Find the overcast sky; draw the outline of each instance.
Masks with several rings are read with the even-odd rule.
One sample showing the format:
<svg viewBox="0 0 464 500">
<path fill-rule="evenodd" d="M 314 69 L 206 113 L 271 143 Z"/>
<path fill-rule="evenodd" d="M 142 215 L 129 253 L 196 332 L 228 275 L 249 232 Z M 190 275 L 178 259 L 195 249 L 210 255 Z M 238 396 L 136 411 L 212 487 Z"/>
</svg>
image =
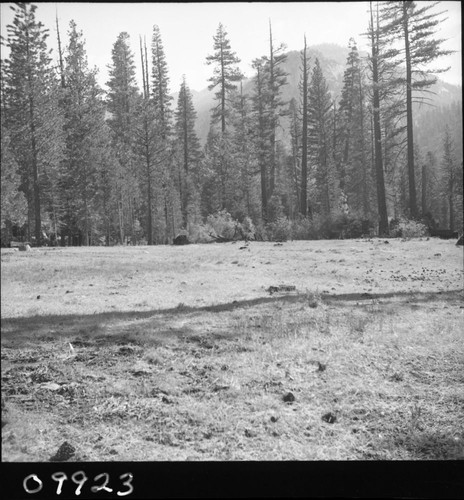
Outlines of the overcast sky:
<svg viewBox="0 0 464 500">
<path fill-rule="evenodd" d="M 132 49 L 136 56 L 137 70 L 140 76 L 139 35 L 145 36 L 149 47 L 151 40 L 152 27 L 156 23 L 160 29 L 170 74 L 170 88 L 173 92 L 178 90 L 184 73 L 191 89 L 201 90 L 207 86 L 207 80 L 212 74 L 212 67 L 205 64 L 205 57 L 213 52 L 213 39 L 220 21 L 225 27 L 233 49 L 241 60 L 240 68 L 248 77 L 252 74 L 251 63 L 254 58 L 267 54 L 269 19 L 272 23 L 273 35 L 276 45 L 284 42 L 289 50 L 301 50 L 305 33 L 309 44 L 334 43 L 345 47 L 353 36 L 361 49 L 365 46 L 365 39 L 360 35 L 367 30 L 369 2 L 281 2 L 271 3 L 261 2 L 239 3 L 109 3 L 83 2 L 61 3 L 38 3 L 36 16 L 50 31 L 49 46 L 55 50 L 57 45 L 56 40 L 55 16 L 57 10 L 62 41 L 66 40 L 70 20 L 74 19 L 79 29 L 83 31 L 89 63 L 100 68 L 99 82 L 103 85 L 107 80 L 107 66 L 111 61 L 111 49 L 119 33 L 126 30 L 130 36 Z M 462 85 L 461 62 L 461 1 L 443 1 L 437 10 L 447 10 L 447 19 L 440 27 L 439 37 L 448 39 L 442 47 L 458 51 L 452 56 L 441 59 L 440 65 L 451 66 L 451 70 L 440 77 L 447 82 Z M 12 22 L 13 14 L 8 3 L 1 3 L 1 34 L 6 35 L 6 25 Z"/>
</svg>

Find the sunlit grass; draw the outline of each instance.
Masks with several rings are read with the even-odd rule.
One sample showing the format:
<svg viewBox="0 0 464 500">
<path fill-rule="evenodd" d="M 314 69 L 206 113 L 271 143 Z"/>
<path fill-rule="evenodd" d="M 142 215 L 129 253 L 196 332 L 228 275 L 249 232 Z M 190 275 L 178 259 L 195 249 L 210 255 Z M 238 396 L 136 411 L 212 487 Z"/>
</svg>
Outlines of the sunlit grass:
<svg viewBox="0 0 464 500">
<path fill-rule="evenodd" d="M 77 447 L 73 460 L 284 460 L 447 459 L 464 458 L 463 332 L 460 256 L 455 247 L 442 245 L 426 249 L 419 240 L 417 254 L 404 259 L 399 241 L 386 246 L 402 261 L 380 271 L 376 258 L 384 257 L 381 251 L 373 252 L 357 270 L 356 252 L 372 242 L 320 242 L 274 247 L 263 245 L 255 256 L 241 258 L 251 276 L 233 272 L 238 267 L 227 262 L 241 259 L 232 245 L 192 247 L 189 253 L 174 248 L 65 250 L 51 262 L 44 253 L 25 258 L 30 267 L 22 267 L 15 255 L 2 262 L 2 354 L 2 392 L 8 409 L 2 435 L 2 457 L 8 461 L 47 461 L 65 440 Z M 411 266 L 424 267 L 425 260 L 429 271 L 445 269 L 438 287 L 457 291 L 440 296 L 429 282 L 384 280 L 383 295 L 376 297 L 354 283 L 368 271 L 408 276 Z M 50 284 L 71 295 L 89 295 L 90 310 L 82 298 L 59 303 L 42 291 L 40 300 L 28 289 L 38 285 L 28 273 L 64 268 L 71 258 L 74 267 Z M 326 261 L 333 257 L 317 250 L 343 254 L 344 268 L 335 271 L 354 280 L 344 282 L 344 291 L 334 290 L 340 277 L 330 272 Z M 296 293 L 268 294 L 266 288 L 284 283 L 297 286 Z M 308 255 L 312 255 L 310 278 L 300 275 Z M 99 270 L 90 270 L 88 256 L 95 255 Z M 447 261 L 430 262 L 438 248 Z M 271 267 L 265 263 L 279 257 L 284 264 Z M 299 271 L 290 275 L 286 260 Z M 336 419 L 332 424 L 322 418 L 329 414 Z M 196 306 L 194 289 L 203 302 Z M 162 254 L 178 263 L 161 260 Z M 291 392 L 294 401 L 283 400 Z"/>
</svg>

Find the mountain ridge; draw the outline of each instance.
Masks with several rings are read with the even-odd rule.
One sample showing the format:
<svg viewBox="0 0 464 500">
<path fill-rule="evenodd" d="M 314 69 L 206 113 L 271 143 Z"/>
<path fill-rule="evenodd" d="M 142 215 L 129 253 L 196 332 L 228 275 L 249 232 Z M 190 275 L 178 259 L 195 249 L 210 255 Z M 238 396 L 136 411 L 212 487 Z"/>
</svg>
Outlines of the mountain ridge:
<svg viewBox="0 0 464 500">
<path fill-rule="evenodd" d="M 343 86 L 343 78 L 349 49 L 333 43 L 325 43 L 308 47 L 309 67 L 311 72 L 317 57 L 320 63 L 322 70 L 333 98 L 338 99 Z M 214 91 L 206 88 L 199 91 L 191 90 L 193 104 L 197 113 L 195 128 L 201 143 L 205 144 L 210 126 L 211 109 L 214 105 Z M 301 56 L 301 51 L 295 50 L 286 53 L 287 57 L 281 66 L 288 74 L 287 78 L 288 82 L 282 89 L 282 99 L 289 102 L 293 97 L 299 101 L 299 91 Z M 438 79 L 437 83 L 429 89 L 433 92 L 432 105 L 437 107 L 450 105 L 454 102 L 462 102 L 462 87 Z M 250 96 L 252 92 L 253 78 L 247 78 L 242 81 L 244 92 Z M 415 120 L 419 121 L 430 108 L 429 106 L 416 107 Z M 177 106 L 178 91 L 171 94 L 174 99 L 175 106 Z M 360 51 L 360 57 L 366 57 L 367 53 Z M 286 125 L 284 120 L 282 124 L 285 133 Z"/>
</svg>

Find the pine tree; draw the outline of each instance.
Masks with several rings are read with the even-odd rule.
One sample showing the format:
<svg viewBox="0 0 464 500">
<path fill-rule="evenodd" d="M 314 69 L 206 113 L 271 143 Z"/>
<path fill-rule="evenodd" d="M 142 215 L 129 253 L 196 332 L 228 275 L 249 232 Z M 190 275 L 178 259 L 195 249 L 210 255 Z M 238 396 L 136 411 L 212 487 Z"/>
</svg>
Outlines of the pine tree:
<svg viewBox="0 0 464 500">
<path fill-rule="evenodd" d="M 378 14 L 374 25 L 374 18 L 372 6 L 372 2 L 370 2 L 370 17 L 369 34 L 371 46 L 371 52 L 370 61 L 372 69 L 372 80 L 373 84 L 372 95 L 373 135 L 373 150 L 375 161 L 375 172 L 377 192 L 377 198 L 379 221 L 379 235 L 383 236 L 388 234 L 388 222 L 386 200 L 384 172 L 382 150 L 381 127 L 380 111 L 381 95 L 381 80 L 380 75 L 382 68 L 383 61 L 381 55 L 382 46 L 380 34 Z"/>
<path fill-rule="evenodd" d="M 365 95 L 362 66 L 355 40 L 350 38 L 349 47 L 350 51 L 347 58 L 346 68 L 344 73 L 343 86 L 339 106 L 342 155 L 340 166 L 340 189 L 347 194 L 349 206 L 362 210 L 364 217 L 368 217 L 369 209 L 369 177 L 367 169 L 367 154 L 365 145 L 366 141 L 365 118 L 366 113 L 365 104 Z"/>
<path fill-rule="evenodd" d="M 142 45 L 142 41 L 140 38 L 140 51 L 143 80 L 143 93 L 137 101 L 135 112 L 137 118 L 135 122 L 134 133 L 134 151 L 139 159 L 139 179 L 140 189 L 144 196 L 144 204 L 143 204 L 145 232 L 148 245 L 153 245 L 155 241 L 154 232 L 154 219 L 156 197 L 155 193 L 156 161 L 156 154 L 161 148 L 158 122 L 156 119 L 155 107 L 152 99 L 150 99 L 150 87 L 146 44 Z M 165 216 L 167 220 L 167 212 Z"/>
<path fill-rule="evenodd" d="M 192 203 L 195 198 L 198 187 L 200 161 L 201 159 L 201 149 L 199 141 L 195 131 L 196 112 L 193 105 L 192 95 L 184 76 L 181 86 L 178 98 L 177 109 L 175 115 L 176 120 L 175 125 L 176 142 L 178 150 L 182 159 L 179 171 L 179 180 L 182 212 L 185 226 L 188 224 L 188 210 L 193 208 Z"/>
<path fill-rule="evenodd" d="M 98 86 L 96 80 L 96 69 L 89 69 L 82 31 L 78 31 L 75 21 L 70 21 L 69 40 L 65 62 L 65 124 L 66 142 L 65 173 L 62 184 L 62 188 L 67 198 L 67 218 L 68 229 L 74 232 L 78 232 L 80 241 L 86 246 L 91 244 L 92 235 L 96 235 L 99 202 L 98 191 L 98 168 L 102 161 L 102 154 L 109 146 L 109 136 L 104 124 L 104 109 L 102 99 L 102 91 Z"/>
<path fill-rule="evenodd" d="M 40 245 L 43 239 L 42 226 L 44 189 L 47 189 L 42 178 L 44 167 L 48 167 L 50 177 L 55 177 L 62 152 L 61 127 L 61 115 L 56 105 L 57 85 L 51 67 L 51 60 L 46 41 L 49 32 L 35 18 L 36 5 L 20 3 L 12 8 L 15 14 L 13 24 L 7 27 L 8 34 L 6 43 L 10 50 L 9 58 L 2 63 L 3 119 L 9 134 L 11 151 L 19 166 L 21 181 L 20 189 L 25 195 L 28 205 L 28 239 L 33 221 L 35 242 Z"/>
<path fill-rule="evenodd" d="M 121 32 L 112 48 L 112 60 L 109 69 L 109 75 L 107 101 L 108 111 L 110 115 L 108 122 L 111 132 L 112 145 L 117 161 L 112 178 L 113 193 L 108 199 L 109 205 L 114 204 L 114 213 L 118 214 L 116 225 L 119 230 L 119 238 L 121 245 L 125 240 L 125 234 L 129 231 L 131 239 L 134 238 L 134 208 L 134 199 L 138 199 L 138 193 L 136 175 L 136 168 L 137 161 L 134 149 L 136 122 L 138 118 L 138 104 L 139 98 L 135 75 L 134 55 L 131 50 L 129 35 L 125 32 Z"/>
<path fill-rule="evenodd" d="M 1 126 L 1 150 L 0 148 L 1 158 L 0 164 L 1 170 L 1 184 L 2 194 L 0 198 L 1 202 L 1 226 L 6 228 L 6 241 L 4 241 L 4 236 L 2 230 L 2 244 L 7 243 L 12 238 L 11 229 L 13 224 L 23 225 L 27 218 L 27 204 L 25 196 L 19 189 L 21 179 L 19 173 L 19 166 L 11 149 L 9 135 L 2 121 Z"/>
<path fill-rule="evenodd" d="M 274 47 L 274 40 L 273 40 L 271 23 L 269 21 L 269 57 L 267 61 L 266 67 L 268 71 L 268 89 L 270 128 L 269 146 L 270 150 L 269 189 L 269 195 L 272 196 L 275 190 L 276 176 L 276 133 L 279 122 L 279 118 L 284 112 L 284 107 L 286 103 L 281 98 L 282 87 L 287 84 L 287 78 L 288 74 L 282 68 L 287 56 L 284 52 L 286 45 L 282 44 L 277 48 Z"/>
<path fill-rule="evenodd" d="M 295 98 L 291 98 L 289 105 L 290 126 L 291 146 L 291 154 L 289 160 L 288 176 L 292 186 L 293 197 L 295 200 L 294 205 L 294 209 L 303 215 L 301 198 L 303 190 L 301 186 L 305 179 L 307 184 L 307 175 L 302 175 L 302 155 L 303 157 L 301 142 L 302 144 L 302 134 L 304 127 L 300 127 L 301 124 L 300 115 Z M 306 210 L 310 209 L 306 201 Z M 306 186 L 306 193 L 307 191 L 307 185 Z"/>
<path fill-rule="evenodd" d="M 448 125 L 446 125 L 443 136 L 443 155 L 441 164 L 442 176 L 442 191 L 443 197 L 447 202 L 446 219 L 450 230 L 455 230 L 456 201 L 456 197 L 458 185 L 457 183 L 459 175 L 459 168 L 455 157 L 454 146 L 451 136 L 450 130 Z M 461 210 L 462 208 L 462 197 L 461 199 Z"/>
<path fill-rule="evenodd" d="M 267 214 L 269 195 L 269 173 L 268 169 L 269 159 L 269 148 L 268 148 L 270 133 L 270 122 L 267 104 L 267 93 L 268 87 L 265 72 L 265 58 L 259 58 L 254 60 L 252 66 L 256 73 L 254 80 L 254 93 L 252 97 L 252 106 L 255 124 L 254 132 L 256 148 L 257 162 L 259 167 L 260 177 L 262 218 L 265 222 L 267 219 Z"/>
<path fill-rule="evenodd" d="M 231 49 L 230 43 L 223 25 L 220 23 L 215 36 L 213 37 L 214 41 L 214 53 L 207 56 L 206 60 L 209 65 L 214 64 L 213 76 L 208 79 L 211 83 L 208 87 L 209 90 L 219 87 L 215 94 L 215 97 L 219 104 L 214 108 L 212 116 L 213 123 L 221 122 L 221 131 L 223 135 L 226 131 L 227 121 L 229 114 L 229 93 L 236 88 L 235 83 L 241 81 L 243 75 L 236 66 L 241 61 Z"/>
<path fill-rule="evenodd" d="M 172 97 L 169 91 L 169 83 L 168 68 L 160 31 L 158 26 L 154 24 L 152 38 L 152 75 L 151 90 L 156 119 L 159 123 L 160 133 L 163 139 L 169 136 L 171 125 L 171 119 L 172 115 L 171 104 Z"/>
<path fill-rule="evenodd" d="M 171 107 L 172 95 L 170 97 L 168 69 L 166 58 L 159 28 L 155 24 L 153 28 L 152 43 L 152 78 L 150 91 L 152 98 L 152 104 L 155 115 L 157 133 L 158 137 L 154 159 L 155 173 L 157 178 L 156 187 L 161 189 L 154 208 L 159 215 L 164 209 L 164 222 L 165 240 L 175 237 L 178 225 L 182 223 L 182 216 L 178 221 L 178 213 L 180 209 L 179 198 L 177 173 L 174 158 L 174 148 L 170 142 L 172 131 L 172 117 L 173 113 Z"/>
<path fill-rule="evenodd" d="M 260 216 L 259 193 L 256 175 L 257 168 L 256 163 L 255 146 L 252 132 L 253 128 L 253 119 L 250 100 L 248 95 L 244 93 L 242 82 L 240 82 L 240 89 L 233 94 L 231 103 L 233 112 L 231 122 L 233 127 L 232 146 L 233 156 L 236 167 L 235 206 L 236 218 L 242 220 L 245 215 L 256 220 Z"/>
<path fill-rule="evenodd" d="M 431 2 L 424 6 L 419 7 L 415 1 L 395 1 L 384 4 L 382 14 L 384 21 L 383 30 L 390 39 L 402 39 L 404 46 L 404 59 L 406 70 L 406 76 L 402 79 L 406 95 L 405 100 L 407 126 L 407 154 L 409 201 L 409 213 L 412 218 L 416 218 L 418 214 L 415 181 L 414 152 L 413 109 L 413 102 L 417 93 L 421 93 L 436 82 L 436 78 L 430 74 L 446 71 L 442 69 L 438 70 L 427 71 L 427 66 L 442 55 L 446 55 L 453 52 L 439 48 L 443 40 L 434 38 L 438 26 L 443 20 L 437 19 L 442 13 L 433 13 L 432 9 L 440 2 Z"/>
<path fill-rule="evenodd" d="M 311 209 L 308 205 L 307 185 L 308 181 L 308 110 L 309 67 L 309 61 L 307 53 L 306 35 L 304 38 L 304 48 L 302 52 L 301 59 L 302 64 L 301 69 L 302 77 L 300 85 L 300 92 L 302 104 L 302 126 L 301 139 L 302 143 L 301 162 L 301 193 L 299 198 L 300 200 L 300 212 L 305 218 L 308 214 L 311 215 Z M 295 129 L 292 136 L 296 142 L 294 147 L 298 150 L 298 135 Z M 294 116 L 294 122 L 296 122 L 296 116 Z"/>
<path fill-rule="evenodd" d="M 329 162 L 330 136 L 330 117 L 332 105 L 332 101 L 326 80 L 324 76 L 318 59 L 316 58 L 314 66 L 311 75 L 311 79 L 308 90 L 308 135 L 309 133 L 308 149 L 316 168 L 316 179 L 318 190 L 318 199 L 321 212 L 325 215 L 329 215 L 331 210 L 331 185 L 333 181 L 331 169 Z"/>
</svg>

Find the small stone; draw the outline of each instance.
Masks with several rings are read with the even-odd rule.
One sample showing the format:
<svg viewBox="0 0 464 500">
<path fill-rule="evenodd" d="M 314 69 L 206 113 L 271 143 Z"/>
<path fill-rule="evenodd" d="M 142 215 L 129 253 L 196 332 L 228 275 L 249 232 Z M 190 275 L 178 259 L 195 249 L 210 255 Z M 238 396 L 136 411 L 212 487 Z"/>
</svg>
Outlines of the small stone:
<svg viewBox="0 0 464 500">
<path fill-rule="evenodd" d="M 38 301 L 41 297 L 39 294 L 37 297 L 37 299 Z"/>
<path fill-rule="evenodd" d="M 295 401 L 296 398 L 295 397 L 292 392 L 289 392 L 283 396 L 283 401 L 287 403 L 291 403 Z"/>
<path fill-rule="evenodd" d="M 316 371 L 321 372 L 322 372 L 326 370 L 327 365 L 322 363 L 318 362 L 318 370 Z"/>
<path fill-rule="evenodd" d="M 66 441 L 60 446 L 60 447 L 55 455 L 51 457 L 49 461 L 54 462 L 61 462 L 66 461 L 72 457 L 73 456 L 74 456 L 76 451 L 74 447 Z"/>
<path fill-rule="evenodd" d="M 278 421 L 278 417 L 273 415 L 273 416 L 270 417 L 270 421 L 274 423 Z"/>
<path fill-rule="evenodd" d="M 331 424 L 335 423 L 337 419 L 335 415 L 334 415 L 330 412 L 329 412 L 322 416 L 322 420 L 330 424 Z"/>
</svg>

